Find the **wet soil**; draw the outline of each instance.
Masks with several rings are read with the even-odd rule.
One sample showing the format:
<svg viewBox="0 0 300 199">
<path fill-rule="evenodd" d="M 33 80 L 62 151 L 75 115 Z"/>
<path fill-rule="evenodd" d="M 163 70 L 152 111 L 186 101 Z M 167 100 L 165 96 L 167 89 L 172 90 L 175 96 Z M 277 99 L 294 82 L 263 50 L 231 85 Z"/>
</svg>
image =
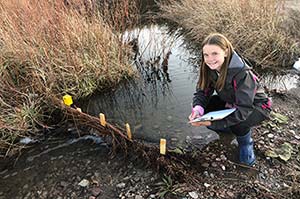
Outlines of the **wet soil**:
<svg viewBox="0 0 300 199">
<path fill-rule="evenodd" d="M 253 135 L 257 160 L 254 167 L 246 167 L 238 164 L 237 157 L 237 148 L 233 141 L 234 137 L 228 134 L 220 135 L 221 139 L 209 144 L 201 150 L 193 149 L 187 153 L 193 157 L 202 157 L 193 163 L 193 167 L 187 166 L 187 169 L 195 168 L 194 175 L 185 181 L 169 178 L 168 174 L 160 173 L 155 169 L 146 164 L 144 160 L 132 154 L 119 153 L 115 156 L 110 155 L 110 147 L 103 142 L 97 143 L 89 138 L 65 143 L 69 139 L 54 138 L 48 139 L 46 143 L 39 143 L 27 149 L 14 161 L 2 161 L 0 171 L 0 199 L 9 198 L 96 198 L 101 199 L 124 198 L 138 199 L 149 198 L 179 198 L 183 199 L 194 198 L 300 198 L 300 156 L 299 152 L 300 140 L 300 105 L 300 89 L 292 89 L 288 93 L 272 91 L 274 112 L 288 117 L 288 124 L 281 123 L 273 119 L 255 128 Z M 279 158 L 270 158 L 265 155 L 266 150 L 280 148 L 284 142 L 288 142 L 293 148 L 290 160 L 284 161 Z M 75 138 L 76 132 L 71 133 Z"/>
</svg>

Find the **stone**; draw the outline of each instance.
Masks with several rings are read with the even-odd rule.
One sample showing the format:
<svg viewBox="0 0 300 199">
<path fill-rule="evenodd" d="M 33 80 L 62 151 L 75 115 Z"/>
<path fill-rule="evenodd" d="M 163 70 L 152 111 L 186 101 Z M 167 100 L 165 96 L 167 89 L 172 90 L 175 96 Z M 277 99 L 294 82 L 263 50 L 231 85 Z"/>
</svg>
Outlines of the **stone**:
<svg viewBox="0 0 300 199">
<path fill-rule="evenodd" d="M 217 163 L 213 162 L 211 164 L 212 167 L 217 167 Z"/>
<path fill-rule="evenodd" d="M 126 184 L 123 182 L 116 185 L 116 187 L 120 189 L 125 188 Z"/>
<path fill-rule="evenodd" d="M 205 163 L 207 162 L 201 164 L 201 166 L 205 168 L 209 167 L 209 163 Z"/>
<path fill-rule="evenodd" d="M 233 192 L 229 191 L 227 191 L 226 194 L 231 198 L 235 197 L 234 196 Z"/>
<path fill-rule="evenodd" d="M 82 187 L 87 187 L 89 185 L 89 181 L 85 179 L 84 179 L 77 184 Z"/>
<path fill-rule="evenodd" d="M 94 187 L 91 191 L 93 196 L 97 197 L 102 191 L 99 187 Z"/>
<path fill-rule="evenodd" d="M 226 156 L 222 154 L 220 157 L 222 161 L 226 161 L 227 159 L 227 157 Z"/>
<path fill-rule="evenodd" d="M 137 196 L 136 194 L 135 199 L 144 199 L 142 196 L 138 195 Z"/>
<path fill-rule="evenodd" d="M 226 169 L 227 168 L 223 165 L 221 165 L 222 170 L 225 171 Z"/>
<path fill-rule="evenodd" d="M 198 199 L 199 196 L 198 196 L 197 192 L 193 191 L 194 192 L 190 192 L 188 193 L 190 197 L 194 199 Z"/>
</svg>

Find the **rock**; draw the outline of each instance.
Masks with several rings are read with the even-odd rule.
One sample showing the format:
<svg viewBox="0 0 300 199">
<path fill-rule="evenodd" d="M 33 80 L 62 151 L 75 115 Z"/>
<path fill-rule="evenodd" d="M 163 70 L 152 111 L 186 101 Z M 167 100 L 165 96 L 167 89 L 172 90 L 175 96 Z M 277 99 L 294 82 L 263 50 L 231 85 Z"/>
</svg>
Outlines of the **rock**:
<svg viewBox="0 0 300 199">
<path fill-rule="evenodd" d="M 222 170 L 225 171 L 226 169 L 227 168 L 223 165 L 221 165 Z"/>
<path fill-rule="evenodd" d="M 210 184 L 206 183 L 204 183 L 204 186 L 207 188 L 211 186 Z"/>
<path fill-rule="evenodd" d="M 233 139 L 230 144 L 233 146 L 236 146 L 237 148 L 238 144 L 237 139 Z"/>
<path fill-rule="evenodd" d="M 61 181 L 60 184 L 62 187 L 67 187 L 68 185 L 68 183 L 64 181 Z"/>
<path fill-rule="evenodd" d="M 120 189 L 121 189 L 125 188 L 126 184 L 123 182 L 116 185 L 116 187 Z"/>
<path fill-rule="evenodd" d="M 97 197 L 102 191 L 99 187 L 94 187 L 91 191 L 93 196 Z"/>
<path fill-rule="evenodd" d="M 274 138 L 274 134 L 270 133 L 266 136 L 269 136 L 267 137 L 271 139 Z"/>
<path fill-rule="evenodd" d="M 159 125 L 155 125 L 154 124 L 153 129 L 158 130 L 159 129 Z"/>
<path fill-rule="evenodd" d="M 27 185 L 26 183 L 23 187 L 23 191 L 24 189 L 28 189 L 29 187 L 28 183 Z M 1 195 L 1 194 L 0 193 L 0 195 Z"/>
<path fill-rule="evenodd" d="M 198 195 L 195 191 L 191 192 L 188 193 L 190 197 L 194 199 L 198 199 L 199 196 Z"/>
<path fill-rule="evenodd" d="M 208 168 L 209 167 L 209 163 L 205 163 L 207 162 L 201 164 L 201 166 L 205 168 Z"/>
<path fill-rule="evenodd" d="M 234 196 L 234 195 L 231 191 L 227 191 L 226 194 L 231 198 L 235 197 Z"/>
<path fill-rule="evenodd" d="M 204 171 L 203 174 L 207 177 L 209 177 L 209 175 L 208 171 Z"/>
<path fill-rule="evenodd" d="M 89 181 L 85 179 L 84 179 L 77 184 L 82 187 L 87 187 L 89 185 Z"/>
<path fill-rule="evenodd" d="M 135 199 L 144 199 L 142 196 L 138 195 L 137 196 L 136 194 Z"/>
<path fill-rule="evenodd" d="M 167 116 L 167 120 L 170 121 L 172 121 L 173 117 L 171 116 Z"/>
<path fill-rule="evenodd" d="M 212 167 L 217 167 L 217 163 L 214 162 L 212 163 L 211 164 Z"/>
<path fill-rule="evenodd" d="M 227 159 L 227 157 L 226 156 L 222 154 L 220 157 L 222 161 L 226 161 Z"/>
</svg>

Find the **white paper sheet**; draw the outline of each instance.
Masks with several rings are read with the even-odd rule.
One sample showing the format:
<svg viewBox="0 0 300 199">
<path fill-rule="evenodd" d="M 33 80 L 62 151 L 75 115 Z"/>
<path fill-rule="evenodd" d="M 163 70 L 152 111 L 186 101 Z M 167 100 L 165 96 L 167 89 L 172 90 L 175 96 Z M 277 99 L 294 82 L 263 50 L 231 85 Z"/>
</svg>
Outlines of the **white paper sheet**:
<svg viewBox="0 0 300 199">
<path fill-rule="evenodd" d="M 230 109 L 226 109 L 218 111 L 214 111 L 207 113 L 200 117 L 195 119 L 192 121 L 190 121 L 190 123 L 202 121 L 213 121 L 222 119 L 226 117 L 232 113 L 236 110 L 236 108 L 232 108 Z"/>
</svg>

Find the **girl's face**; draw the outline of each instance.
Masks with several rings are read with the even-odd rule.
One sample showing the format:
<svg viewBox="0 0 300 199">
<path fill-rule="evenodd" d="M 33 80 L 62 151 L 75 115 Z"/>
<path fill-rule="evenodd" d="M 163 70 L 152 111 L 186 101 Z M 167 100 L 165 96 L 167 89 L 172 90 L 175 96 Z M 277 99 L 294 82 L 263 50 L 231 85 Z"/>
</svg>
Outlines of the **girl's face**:
<svg viewBox="0 0 300 199">
<path fill-rule="evenodd" d="M 220 71 L 221 67 L 225 60 L 225 57 L 227 57 L 227 51 L 225 51 L 217 45 L 206 44 L 203 48 L 203 55 L 205 64 L 212 70 L 215 70 Z"/>
</svg>

